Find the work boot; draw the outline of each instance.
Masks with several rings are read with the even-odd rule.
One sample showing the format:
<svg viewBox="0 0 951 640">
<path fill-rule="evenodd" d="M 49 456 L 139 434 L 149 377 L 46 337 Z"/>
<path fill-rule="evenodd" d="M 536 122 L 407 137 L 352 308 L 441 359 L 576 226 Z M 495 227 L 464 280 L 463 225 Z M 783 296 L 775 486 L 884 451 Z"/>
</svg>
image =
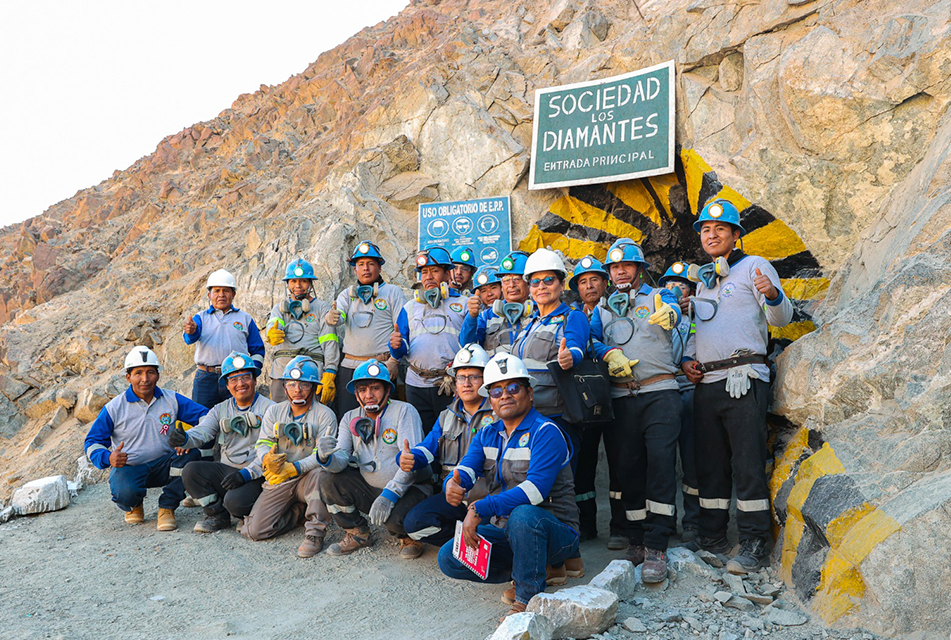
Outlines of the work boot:
<svg viewBox="0 0 951 640">
<path fill-rule="evenodd" d="M 309 558 L 319 553 L 323 545 L 323 536 L 319 536 L 314 534 L 306 534 L 303 541 L 299 547 L 297 552 L 299 558 Z"/>
<path fill-rule="evenodd" d="M 329 556 L 338 556 L 347 555 L 362 548 L 368 547 L 373 544 L 369 529 L 366 525 L 358 528 L 346 529 L 346 535 L 340 542 L 330 545 L 327 552 Z"/>
<path fill-rule="evenodd" d="M 661 550 L 646 548 L 645 557 L 642 566 L 642 579 L 645 584 L 655 584 L 661 582 L 668 577 L 667 558 L 667 554 Z"/>
<path fill-rule="evenodd" d="M 159 508 L 157 520 L 157 531 L 173 531 L 177 529 L 177 523 L 173 509 Z"/>
<path fill-rule="evenodd" d="M 409 537 L 399 538 L 401 546 L 399 554 L 402 559 L 416 559 L 423 553 L 423 547 L 422 543 Z"/>
<path fill-rule="evenodd" d="M 144 523 L 144 508 L 142 504 L 133 507 L 131 511 L 125 512 L 124 517 L 126 523 L 134 525 Z"/>
<path fill-rule="evenodd" d="M 567 578 L 580 578 L 584 576 L 584 564 L 583 560 L 580 556 L 577 558 L 567 558 L 564 565 L 566 572 Z"/>
<path fill-rule="evenodd" d="M 186 496 L 180 504 L 181 507 L 188 508 L 192 508 L 201 506 L 195 499 L 190 496 Z"/>
<path fill-rule="evenodd" d="M 515 589 L 514 584 L 504 591 L 501 597 L 501 602 L 504 604 L 508 604 L 510 605 L 516 602 L 516 594 Z"/>
<path fill-rule="evenodd" d="M 567 571 L 565 565 L 563 565 L 556 567 L 549 565 L 546 568 L 546 584 L 549 586 L 560 586 L 567 583 Z"/>
<path fill-rule="evenodd" d="M 732 545 L 728 541 L 725 535 L 718 538 L 711 538 L 700 536 L 696 539 L 696 541 L 700 549 L 716 554 L 726 554 L 732 549 Z"/>
<path fill-rule="evenodd" d="M 231 518 L 229 513 L 225 512 L 221 514 L 209 515 L 203 520 L 196 523 L 193 530 L 199 533 L 212 533 L 219 530 L 230 528 L 231 524 Z"/>
<path fill-rule="evenodd" d="M 741 540 L 738 554 L 728 562 L 726 566 L 728 572 L 732 574 L 743 575 L 753 572 L 767 565 L 768 552 L 767 549 L 767 542 L 762 538 Z"/>
<path fill-rule="evenodd" d="M 689 543 L 693 542 L 697 539 L 699 534 L 697 528 L 693 526 L 684 526 L 681 538 L 682 543 Z"/>
<path fill-rule="evenodd" d="M 618 534 L 612 534 L 607 543 L 607 548 L 610 550 L 622 550 L 627 549 L 630 544 L 629 537 Z"/>
<path fill-rule="evenodd" d="M 527 607 L 526 603 L 516 601 L 512 603 L 511 608 L 501 619 L 500 617 L 500 623 L 505 621 L 505 618 L 513 614 L 525 612 Z"/>
<path fill-rule="evenodd" d="M 644 562 L 645 556 L 645 547 L 641 544 L 631 544 L 628 548 L 626 553 L 624 559 L 630 561 L 635 566 L 637 566 Z"/>
</svg>

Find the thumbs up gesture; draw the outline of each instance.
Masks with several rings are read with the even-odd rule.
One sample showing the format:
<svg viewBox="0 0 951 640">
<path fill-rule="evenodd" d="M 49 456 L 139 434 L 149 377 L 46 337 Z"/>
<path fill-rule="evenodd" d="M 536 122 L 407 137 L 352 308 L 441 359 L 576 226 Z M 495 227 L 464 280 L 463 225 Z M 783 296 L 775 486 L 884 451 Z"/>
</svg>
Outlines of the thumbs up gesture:
<svg viewBox="0 0 951 640">
<path fill-rule="evenodd" d="M 559 365 L 563 370 L 567 370 L 573 368 L 573 358 L 571 352 L 567 346 L 566 338 L 563 337 L 560 344 L 557 359 Z"/>
<path fill-rule="evenodd" d="M 394 330 L 390 337 L 390 347 L 394 350 L 398 350 L 402 345 L 402 336 L 399 330 L 397 323 L 394 323 Z"/>
<path fill-rule="evenodd" d="M 270 474 L 278 474 L 286 461 L 286 453 L 277 453 L 277 446 L 275 443 L 268 453 L 263 456 L 262 461 L 263 470 L 266 476 Z"/>
<path fill-rule="evenodd" d="M 467 303 L 467 309 L 469 314 L 473 317 L 477 317 L 482 308 L 482 304 L 481 300 L 477 295 L 473 295 L 468 298 Z"/>
<path fill-rule="evenodd" d="M 452 476 L 446 483 L 445 494 L 447 503 L 453 506 L 459 506 L 465 497 L 466 492 L 462 485 L 462 481 L 458 469 L 454 469 Z"/>
<path fill-rule="evenodd" d="M 177 423 L 175 429 L 170 432 L 168 438 L 169 445 L 174 448 L 179 448 L 184 447 L 187 441 L 188 437 L 181 424 L 182 423 Z"/>
<path fill-rule="evenodd" d="M 663 301 L 661 294 L 656 293 L 654 303 L 655 309 L 654 313 L 650 315 L 648 322 L 652 325 L 658 325 L 663 329 L 668 331 L 674 328 L 677 320 L 677 314 L 672 306 Z"/>
<path fill-rule="evenodd" d="M 778 295 L 778 291 L 769 278 L 763 274 L 759 268 L 756 268 L 755 273 L 756 276 L 753 283 L 755 288 L 769 300 L 775 300 Z"/>
<path fill-rule="evenodd" d="M 332 326 L 336 326 L 339 322 L 341 318 L 341 313 L 337 310 L 336 301 L 333 301 L 331 309 L 325 315 L 325 321 L 328 325 Z"/>
<path fill-rule="evenodd" d="M 407 439 L 404 439 L 403 448 L 400 453 L 399 464 L 401 470 L 405 472 L 412 472 L 415 462 L 415 458 L 410 449 L 409 443 Z"/>
<path fill-rule="evenodd" d="M 125 466 L 129 455 L 123 452 L 124 441 L 122 441 L 115 450 L 110 453 L 109 459 L 110 465 L 114 468 L 119 468 Z"/>
<path fill-rule="evenodd" d="M 197 330 L 197 325 L 191 316 L 185 320 L 183 328 L 184 333 L 189 335 L 194 334 Z"/>
</svg>

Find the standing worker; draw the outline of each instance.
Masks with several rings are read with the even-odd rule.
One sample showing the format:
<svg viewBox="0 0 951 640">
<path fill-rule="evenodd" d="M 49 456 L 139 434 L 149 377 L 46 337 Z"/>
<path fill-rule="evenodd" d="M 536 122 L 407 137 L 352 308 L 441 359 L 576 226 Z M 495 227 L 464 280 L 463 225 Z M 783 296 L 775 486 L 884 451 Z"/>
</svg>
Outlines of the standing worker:
<svg viewBox="0 0 951 640">
<path fill-rule="evenodd" d="M 334 328 L 325 321 L 325 317 L 330 310 L 330 304 L 316 299 L 312 283 L 316 278 L 312 264 L 298 257 L 286 266 L 283 280 L 286 284 L 289 297 L 273 307 L 267 322 L 266 336 L 269 344 L 278 348 L 273 355 L 270 387 L 271 399 L 277 403 L 287 400 L 281 373 L 291 359 L 298 356 L 307 356 L 316 362 L 320 370 L 319 401 L 328 406 L 334 399 L 336 391 L 335 377 L 340 357 L 340 343 Z"/>
<path fill-rule="evenodd" d="M 737 208 L 729 200 L 717 199 L 705 205 L 694 225 L 705 253 L 713 260 L 697 269 L 695 276 L 699 281 L 694 303 L 696 359 L 684 363 L 683 371 L 695 384 L 695 446 L 700 498 L 700 548 L 720 554 L 731 549 L 726 537 L 733 484 L 735 480 L 739 550 L 726 567 L 731 573 L 742 574 L 757 570 L 767 563 L 771 520 L 766 470 L 767 450 L 766 416 L 769 399 L 769 370 L 767 357 L 768 325 L 783 327 L 792 320 L 793 308 L 772 265 L 760 256 L 749 256 L 735 246 L 745 233 Z"/>
<path fill-rule="evenodd" d="M 497 275 L 501 283 L 502 299 L 494 301 L 488 309 L 482 309 L 480 304 L 481 298 L 470 297 L 467 303 L 467 313 L 462 325 L 460 341 L 464 343 L 476 343 L 481 345 L 490 356 L 500 352 L 511 352 L 511 346 L 534 311 L 534 307 L 529 297 L 529 286 L 524 277 L 524 267 L 529 255 L 521 251 L 514 251 L 503 258 Z"/>
<path fill-rule="evenodd" d="M 471 295 L 473 288 L 473 278 L 476 271 L 476 266 L 475 255 L 471 248 L 467 247 L 459 247 L 451 252 L 451 259 L 453 266 L 450 281 L 450 286 L 460 292 L 461 295 Z"/>
<path fill-rule="evenodd" d="M 334 306 L 327 314 L 326 323 L 340 328 L 345 334 L 344 351 L 339 372 L 339 382 L 340 392 L 337 397 L 336 415 L 341 416 L 359 406 L 353 394 L 347 391 L 355 369 L 368 360 L 373 359 L 383 362 L 388 369 L 392 380 L 396 381 L 398 373 L 398 361 L 389 356 L 389 341 L 398 314 L 407 301 L 401 288 L 383 281 L 381 271 L 385 261 L 377 245 L 365 240 L 358 243 L 350 256 L 349 265 L 354 268 L 356 282 L 339 293 Z"/>
<path fill-rule="evenodd" d="M 192 400 L 206 407 L 210 408 L 227 399 L 229 395 L 226 385 L 220 378 L 221 363 L 233 350 L 249 354 L 259 367 L 263 367 L 265 351 L 259 330 L 250 314 L 235 308 L 232 304 L 236 294 L 237 285 L 234 276 L 223 268 L 211 274 L 207 279 L 206 286 L 210 303 L 209 308 L 186 320 L 184 324 L 183 338 L 187 345 L 196 344 L 194 359 L 197 369 L 193 380 Z"/>
<path fill-rule="evenodd" d="M 476 273 L 474 277 L 475 293 L 479 298 L 484 307 L 488 307 L 492 305 L 494 301 L 502 298 L 501 281 L 498 276 L 498 269 L 493 266 L 482 266 Z"/>
</svg>

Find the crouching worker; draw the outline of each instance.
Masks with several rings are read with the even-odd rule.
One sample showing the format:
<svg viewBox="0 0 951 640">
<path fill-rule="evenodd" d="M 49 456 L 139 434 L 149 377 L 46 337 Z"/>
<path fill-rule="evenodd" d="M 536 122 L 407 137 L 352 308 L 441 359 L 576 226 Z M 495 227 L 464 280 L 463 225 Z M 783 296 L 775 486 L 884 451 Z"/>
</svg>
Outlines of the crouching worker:
<svg viewBox="0 0 951 640">
<path fill-rule="evenodd" d="M 359 365 L 348 385 L 348 391 L 354 395 L 361 407 L 349 411 L 342 417 L 337 437 L 323 437 L 318 444 L 318 458 L 325 471 L 320 489 L 322 498 L 337 524 L 347 532 L 344 539 L 328 547 L 328 555 L 345 555 L 372 544 L 366 513 L 371 524 L 385 526 L 390 533 L 399 538 L 401 545 L 400 556 L 406 558 L 417 558 L 422 548 L 420 543 L 407 537 L 402 523 L 407 512 L 431 494 L 431 475 L 402 471 L 396 461 L 401 441 L 414 445 L 422 439 L 422 428 L 419 415 L 413 406 L 390 398 L 395 389 L 386 367 L 374 358 Z"/>
<path fill-rule="evenodd" d="M 302 558 L 312 557 L 321 550 L 326 529 L 332 519 L 320 498 L 319 487 L 321 476 L 316 457 L 316 443 L 321 437 L 333 434 L 336 429 L 336 420 L 332 411 L 318 401 L 320 373 L 317 363 L 309 356 L 296 356 L 286 366 L 282 375 L 287 400 L 271 406 L 264 414 L 254 463 L 240 472 L 250 479 L 264 477 L 266 482 L 242 528 L 242 534 L 252 540 L 266 540 L 283 534 L 293 529 L 304 519 L 305 535 L 297 555 Z"/>
<path fill-rule="evenodd" d="M 160 367 L 156 354 L 145 346 L 135 346 L 125 359 L 126 380 L 131 384 L 124 393 L 114 398 L 103 407 L 87 434 L 84 445 L 87 458 L 99 469 L 111 469 L 109 482 L 113 501 L 125 512 L 125 521 L 131 525 L 144 522 L 143 502 L 148 488 L 161 487 L 157 527 L 160 532 L 178 529 L 174 511 L 185 497 L 181 476 L 182 467 L 188 462 L 199 459 L 200 454 L 196 449 L 179 456 L 169 442 L 169 435 L 178 420 L 195 425 L 209 410 L 179 394 L 162 390 L 158 385 Z"/>
<path fill-rule="evenodd" d="M 438 465 L 440 481 L 444 481 L 454 473 L 455 468 L 466 453 L 475 434 L 484 427 L 496 421 L 488 399 L 478 394 L 483 382 L 483 371 L 489 360 L 488 354 L 478 344 L 469 343 L 456 354 L 449 372 L 454 377 L 456 400 L 440 414 L 435 425 L 423 442 L 411 449 L 406 441 L 397 461 L 403 471 L 421 470 L 430 464 Z M 413 508 L 406 516 L 404 526 L 410 538 L 439 547 L 454 537 L 456 522 L 466 516 L 466 508 L 462 503 L 448 504 L 446 495 L 439 493 L 428 498 Z M 480 477 L 475 488 L 469 492 L 469 500 L 473 501 L 487 495 L 485 479 Z"/>
<path fill-rule="evenodd" d="M 195 524 L 194 532 L 209 533 L 230 527 L 232 516 L 242 519 L 249 514 L 262 489 L 263 478 L 252 480 L 251 475 L 245 468 L 253 463 L 255 458 L 255 445 L 259 436 L 261 420 L 267 409 L 276 403 L 256 392 L 256 382 L 261 370 L 249 354 L 234 351 L 225 358 L 221 366 L 221 378 L 225 381 L 231 397 L 213 407 L 196 426 L 186 432 L 179 427 L 170 433 L 169 443 L 177 449 L 194 449 L 217 440 L 220 445 L 220 462 L 208 461 L 194 461 L 186 465 L 182 475 L 185 491 L 203 507 L 206 519 Z"/>
<path fill-rule="evenodd" d="M 479 477 L 486 477 L 490 496 L 469 503 L 463 524 L 463 535 L 467 546 L 476 547 L 480 535 L 493 544 L 487 582 L 500 583 L 511 579 L 515 586 L 502 598 L 513 603 L 509 614 L 525 611 L 528 601 L 546 587 L 546 565 L 558 566 L 577 554 L 579 546 L 579 511 L 576 503 L 569 461 L 571 456 L 570 446 L 558 425 L 532 408 L 534 379 L 520 359 L 510 354 L 497 354 L 487 364 L 480 393 L 487 397 L 500 420 L 476 433 L 465 456 L 444 486 L 447 501 L 458 506 Z M 444 574 L 457 579 L 478 580 L 477 576 L 453 557 L 451 540 L 439 550 L 438 563 Z"/>
</svg>

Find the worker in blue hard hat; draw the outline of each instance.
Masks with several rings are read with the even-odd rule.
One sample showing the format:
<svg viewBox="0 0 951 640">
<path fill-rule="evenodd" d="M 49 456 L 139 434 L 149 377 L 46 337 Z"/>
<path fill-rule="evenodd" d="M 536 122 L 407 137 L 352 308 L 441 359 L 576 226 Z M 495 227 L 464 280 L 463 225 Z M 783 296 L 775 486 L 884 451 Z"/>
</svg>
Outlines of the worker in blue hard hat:
<svg viewBox="0 0 951 640">
<path fill-rule="evenodd" d="M 529 297 L 530 293 L 528 284 L 524 278 L 524 268 L 529 256 L 525 251 L 514 251 L 503 257 L 496 275 L 501 283 L 502 298 L 494 300 L 487 308 L 483 308 L 482 296 L 472 296 L 467 302 L 467 314 L 463 322 L 460 334 L 461 343 L 478 343 L 491 355 L 500 352 L 510 352 L 512 344 L 534 311 L 534 306 Z"/>
<path fill-rule="evenodd" d="M 475 289 L 475 293 L 478 297 L 482 307 L 488 307 L 492 305 L 494 301 L 502 298 L 502 294 L 501 281 L 498 275 L 498 269 L 493 266 L 484 266 L 478 269 L 473 279 Z"/>
<path fill-rule="evenodd" d="M 297 258 L 287 264 L 283 279 L 287 288 L 287 297 L 272 307 L 267 323 L 266 337 L 268 342 L 275 350 L 272 355 L 270 392 L 272 400 L 279 402 L 286 400 L 281 373 L 291 359 L 298 356 L 308 356 L 317 363 L 320 371 L 319 401 L 327 406 L 333 402 L 336 392 L 335 380 L 340 357 L 340 343 L 335 328 L 325 321 L 325 316 L 330 309 L 330 304 L 316 298 L 313 285 L 316 278 L 313 267 L 308 261 Z"/>
<path fill-rule="evenodd" d="M 579 296 L 581 304 L 577 304 L 573 307 L 585 312 L 589 318 L 607 290 L 610 279 L 602 264 L 596 257 L 589 255 L 582 258 L 578 263 L 569 281 L 569 288 Z"/>
<path fill-rule="evenodd" d="M 336 403 L 336 415 L 340 416 L 359 406 L 353 394 L 346 390 L 355 370 L 363 363 L 374 358 L 387 367 L 393 380 L 397 379 L 398 361 L 389 355 L 389 340 L 398 314 L 407 301 L 401 288 L 384 281 L 382 270 L 386 262 L 379 247 L 369 240 L 361 240 L 353 247 L 348 263 L 354 270 L 355 282 L 339 292 L 332 310 L 325 316 L 328 323 L 339 328 L 345 335 L 343 356 L 338 373 L 339 390 Z"/>
<path fill-rule="evenodd" d="M 793 319 L 793 308 L 781 285 L 779 275 L 767 259 L 746 254 L 736 246 L 746 232 L 736 205 L 727 199 L 716 199 L 705 204 L 693 228 L 698 232 L 701 246 L 712 262 L 688 268 L 688 277 L 697 282 L 697 293 L 692 299 L 696 353 L 682 365 L 686 376 L 697 385 L 694 393 L 695 443 L 700 509 L 699 547 L 714 553 L 725 553 L 733 547 L 727 538 L 731 498 L 735 490 L 740 548 L 726 566 L 731 573 L 744 574 L 767 565 L 771 532 L 770 494 L 767 483 L 766 415 L 769 397 L 768 326 L 783 327 Z"/>
<path fill-rule="evenodd" d="M 451 256 L 453 267 L 450 279 L 450 286 L 465 295 L 471 293 L 474 287 L 473 280 L 477 267 L 474 251 L 469 247 L 458 247 L 452 251 Z"/>
</svg>

